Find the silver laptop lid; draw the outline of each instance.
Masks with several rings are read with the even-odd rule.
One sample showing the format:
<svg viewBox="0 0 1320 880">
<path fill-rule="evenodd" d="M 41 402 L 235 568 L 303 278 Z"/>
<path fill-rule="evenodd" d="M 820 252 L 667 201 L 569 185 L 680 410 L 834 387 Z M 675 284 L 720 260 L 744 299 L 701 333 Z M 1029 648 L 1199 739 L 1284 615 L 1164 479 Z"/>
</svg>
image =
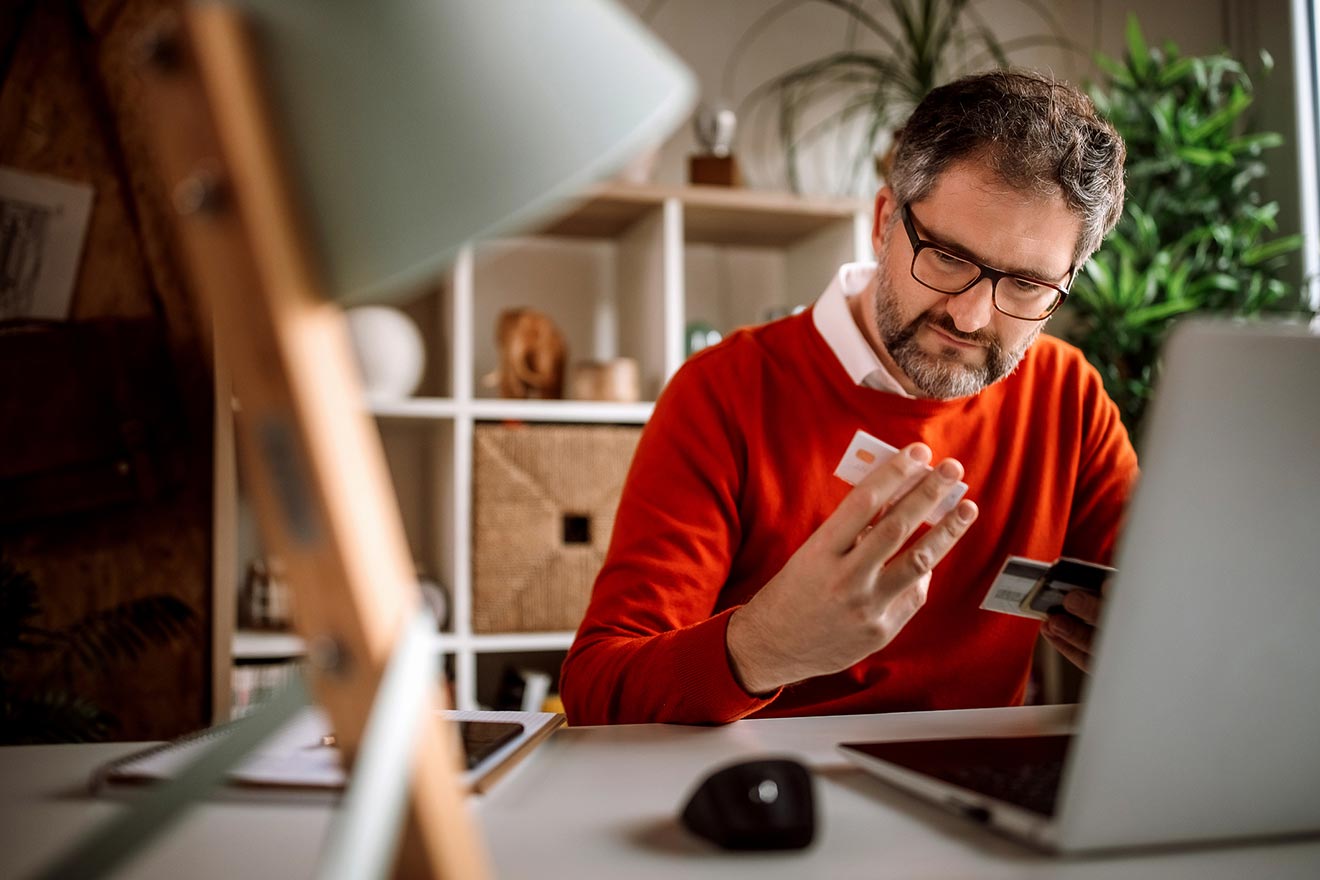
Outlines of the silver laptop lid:
<svg viewBox="0 0 1320 880">
<path fill-rule="evenodd" d="M 1165 369 L 1141 448 L 1143 473 L 1119 546 L 1117 579 L 1109 593 L 1094 669 L 1061 793 L 1057 844 L 1066 850 L 1320 830 L 1320 339 L 1300 327 L 1250 326 L 1199 321 L 1181 324 L 1165 350 Z"/>
</svg>

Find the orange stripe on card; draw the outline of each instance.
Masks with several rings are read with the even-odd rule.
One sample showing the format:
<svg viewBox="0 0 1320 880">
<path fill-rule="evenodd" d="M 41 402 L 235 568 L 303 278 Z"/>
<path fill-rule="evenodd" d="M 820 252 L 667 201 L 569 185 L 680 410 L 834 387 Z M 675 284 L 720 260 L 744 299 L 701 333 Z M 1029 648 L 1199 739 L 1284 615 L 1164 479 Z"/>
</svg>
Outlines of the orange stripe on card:
<svg viewBox="0 0 1320 880">
<path fill-rule="evenodd" d="M 876 456 L 868 450 L 860 448 L 856 450 L 856 457 L 866 463 L 871 463 L 876 460 Z"/>
</svg>

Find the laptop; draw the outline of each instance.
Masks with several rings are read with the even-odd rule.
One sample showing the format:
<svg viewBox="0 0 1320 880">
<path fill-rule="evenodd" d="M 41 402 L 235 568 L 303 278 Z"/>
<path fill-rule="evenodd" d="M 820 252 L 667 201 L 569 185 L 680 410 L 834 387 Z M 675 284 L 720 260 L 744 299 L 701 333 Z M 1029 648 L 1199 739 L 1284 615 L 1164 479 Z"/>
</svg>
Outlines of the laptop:
<svg viewBox="0 0 1320 880">
<path fill-rule="evenodd" d="M 1303 326 L 1200 321 L 1180 323 L 1164 351 L 1164 369 L 1142 444 L 1142 474 L 1127 516 L 1098 638 L 1097 653 L 1073 735 L 841 744 L 844 755 L 884 780 L 1042 849 L 1064 853 L 1320 832 L 1320 338 Z"/>
</svg>

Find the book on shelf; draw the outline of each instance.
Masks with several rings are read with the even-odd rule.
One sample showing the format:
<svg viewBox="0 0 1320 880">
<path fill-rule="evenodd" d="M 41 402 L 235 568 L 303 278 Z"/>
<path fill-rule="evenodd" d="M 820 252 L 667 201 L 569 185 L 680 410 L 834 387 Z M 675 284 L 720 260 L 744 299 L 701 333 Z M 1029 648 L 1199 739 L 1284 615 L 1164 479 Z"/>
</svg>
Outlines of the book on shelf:
<svg viewBox="0 0 1320 880">
<path fill-rule="evenodd" d="M 262 703 L 281 690 L 292 678 L 302 675 L 302 660 L 255 662 L 245 660 L 236 662 L 231 670 L 231 698 L 230 719 L 237 719 L 256 709 Z"/>
<path fill-rule="evenodd" d="M 307 707 L 229 771 L 228 784 L 222 787 L 221 797 L 261 794 L 322 795 L 333 800 L 342 793 L 347 780 L 326 714 L 317 707 Z M 562 713 L 446 710 L 439 714 L 456 723 L 467 762 L 462 778 L 468 792 L 484 792 L 565 722 Z M 174 777 L 207 749 L 215 738 L 226 735 L 235 721 L 146 748 L 96 768 L 89 782 L 93 793 L 128 790 Z"/>
</svg>

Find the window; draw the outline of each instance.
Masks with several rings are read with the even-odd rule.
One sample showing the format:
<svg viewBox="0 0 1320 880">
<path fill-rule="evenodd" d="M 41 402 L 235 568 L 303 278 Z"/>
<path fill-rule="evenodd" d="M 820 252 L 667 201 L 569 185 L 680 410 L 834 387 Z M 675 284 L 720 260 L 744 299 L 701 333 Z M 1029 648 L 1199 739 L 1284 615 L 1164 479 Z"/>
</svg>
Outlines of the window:
<svg viewBox="0 0 1320 880">
<path fill-rule="evenodd" d="M 1313 0 L 1292 0 L 1294 67 L 1296 82 L 1297 135 L 1300 191 L 1301 227 L 1305 239 L 1302 256 L 1304 281 L 1309 291 L 1311 307 L 1320 309 L 1320 171 L 1320 67 L 1316 64 L 1320 53 L 1320 34 L 1317 30 L 1317 9 Z"/>
</svg>

